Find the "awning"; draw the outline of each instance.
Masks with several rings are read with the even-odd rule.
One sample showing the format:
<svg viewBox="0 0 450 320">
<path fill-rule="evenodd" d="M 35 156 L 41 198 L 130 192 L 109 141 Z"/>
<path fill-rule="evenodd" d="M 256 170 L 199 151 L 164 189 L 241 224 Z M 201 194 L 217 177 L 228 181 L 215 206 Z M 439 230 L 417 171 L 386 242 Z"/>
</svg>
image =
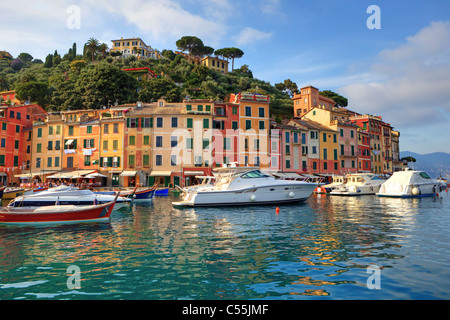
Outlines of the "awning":
<svg viewBox="0 0 450 320">
<path fill-rule="evenodd" d="M 91 169 L 92 170 L 80 170 L 69 172 L 60 172 L 47 177 L 47 178 L 52 179 L 71 179 L 78 178 L 93 172 L 96 171 Z"/>
<path fill-rule="evenodd" d="M 108 176 L 106 176 L 104 175 L 97 172 L 98 173 L 92 173 L 85 176 L 83 177 L 86 178 L 95 178 L 99 177 L 103 178 Z"/>
<path fill-rule="evenodd" d="M 47 171 L 47 170 L 43 172 L 38 172 L 24 173 L 15 175 L 16 178 L 25 179 L 31 179 L 32 177 L 45 175 L 54 174 L 58 171 Z"/>
<path fill-rule="evenodd" d="M 71 145 L 73 143 L 74 139 L 72 139 L 68 140 L 65 144 L 66 145 Z"/>
<path fill-rule="evenodd" d="M 0 176 L 7 176 L 7 174 L 3 172 L 0 172 Z M 14 176 L 17 177 L 17 176 L 18 175 Z"/>
<path fill-rule="evenodd" d="M 202 176 L 207 175 L 202 171 L 184 171 L 184 175 L 189 176 L 193 175 L 195 176 L 199 175 L 197 176 Z"/>
<path fill-rule="evenodd" d="M 161 177 L 159 176 L 171 176 L 172 172 L 173 171 L 152 171 L 150 174 L 150 176 L 154 176 L 153 177 L 157 176 Z"/>
<path fill-rule="evenodd" d="M 136 175 L 137 171 L 124 171 L 119 175 L 121 176 L 132 177 Z"/>
</svg>

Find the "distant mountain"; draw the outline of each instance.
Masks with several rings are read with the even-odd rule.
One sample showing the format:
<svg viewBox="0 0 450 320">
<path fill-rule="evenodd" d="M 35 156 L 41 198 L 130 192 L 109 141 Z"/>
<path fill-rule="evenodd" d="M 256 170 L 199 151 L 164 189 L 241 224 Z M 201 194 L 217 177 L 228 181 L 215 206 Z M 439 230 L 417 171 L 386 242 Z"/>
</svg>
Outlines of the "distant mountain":
<svg viewBox="0 0 450 320">
<path fill-rule="evenodd" d="M 433 178 L 438 178 L 441 174 L 443 178 L 450 177 L 450 153 L 438 152 L 426 154 L 423 155 L 408 151 L 404 151 L 400 153 L 400 158 L 411 156 L 415 158 L 417 162 L 409 164 L 414 168 L 425 171 Z"/>
</svg>

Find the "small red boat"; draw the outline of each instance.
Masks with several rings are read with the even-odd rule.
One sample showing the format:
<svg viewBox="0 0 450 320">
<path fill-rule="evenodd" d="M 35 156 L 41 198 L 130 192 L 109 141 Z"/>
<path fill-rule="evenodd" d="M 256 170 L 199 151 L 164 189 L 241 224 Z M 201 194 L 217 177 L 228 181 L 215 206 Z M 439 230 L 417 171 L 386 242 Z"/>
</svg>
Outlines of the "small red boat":
<svg viewBox="0 0 450 320">
<path fill-rule="evenodd" d="M 44 206 L 32 210 L 26 209 L 5 207 L 0 209 L 0 224 L 36 224 L 59 223 L 99 222 L 108 221 L 117 199 L 119 195 L 117 195 L 114 200 L 108 203 L 100 205 L 83 206 L 67 205 Z"/>
</svg>

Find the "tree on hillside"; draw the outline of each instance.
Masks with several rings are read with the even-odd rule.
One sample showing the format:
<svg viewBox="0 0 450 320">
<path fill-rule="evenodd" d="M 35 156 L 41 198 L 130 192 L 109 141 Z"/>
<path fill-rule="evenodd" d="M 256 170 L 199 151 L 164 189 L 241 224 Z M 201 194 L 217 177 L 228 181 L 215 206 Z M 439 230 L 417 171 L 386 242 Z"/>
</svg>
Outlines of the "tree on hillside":
<svg viewBox="0 0 450 320">
<path fill-rule="evenodd" d="M 241 49 L 233 47 L 228 47 L 230 48 L 225 48 L 219 49 L 214 52 L 216 55 L 220 57 L 221 56 L 227 59 L 232 59 L 232 70 L 234 70 L 234 59 L 237 58 L 241 58 L 244 54 L 244 53 Z"/>
<path fill-rule="evenodd" d="M 108 50 L 109 49 L 107 44 L 103 43 L 99 45 L 98 48 L 99 51 L 102 52 L 102 58 L 104 59 L 106 54 Z"/>
<path fill-rule="evenodd" d="M 184 51 L 188 51 L 188 61 L 190 64 L 190 59 L 192 54 L 197 50 L 202 47 L 204 47 L 202 40 L 194 36 L 185 36 L 176 41 L 176 45 L 178 49 L 184 52 Z"/>
<path fill-rule="evenodd" d="M 109 100 L 114 102 L 117 98 L 120 103 L 124 103 L 135 102 L 137 98 L 136 87 L 137 89 L 137 83 L 135 78 L 125 72 L 122 71 L 117 67 L 105 62 L 101 62 L 92 68 L 83 68 L 75 84 L 75 88 L 81 99 L 83 106 L 87 108 L 98 109 L 103 105 L 107 105 Z"/>
<path fill-rule="evenodd" d="M 93 63 L 95 58 L 95 54 L 98 52 L 99 48 L 99 44 L 98 40 L 94 38 L 90 38 L 86 44 L 85 46 L 87 51 L 91 54 L 92 58 L 92 63 Z"/>
<path fill-rule="evenodd" d="M 30 54 L 23 52 L 24 53 L 20 53 L 17 58 L 18 58 L 24 62 L 30 62 L 34 59 L 33 58 Z"/>
<path fill-rule="evenodd" d="M 31 82 L 26 82 L 17 86 L 16 85 L 16 89 L 17 97 L 21 100 L 29 100 L 38 104 L 41 106 L 44 106 L 48 104 L 50 95 L 48 84 L 44 82 L 30 81 Z"/>
<path fill-rule="evenodd" d="M 321 95 L 329 98 L 334 100 L 336 104 L 340 106 L 345 107 L 348 105 L 348 99 L 330 90 L 326 90 L 319 92 Z"/>
<path fill-rule="evenodd" d="M 299 92 L 298 87 L 296 83 L 291 81 L 290 79 L 286 79 L 283 83 L 279 83 L 275 84 L 275 87 L 279 90 L 288 93 L 291 98 L 293 97 L 293 95 L 298 93 Z"/>
<path fill-rule="evenodd" d="M 52 54 L 48 54 L 46 57 L 44 65 L 44 68 L 51 68 L 53 65 L 53 56 Z"/>
</svg>

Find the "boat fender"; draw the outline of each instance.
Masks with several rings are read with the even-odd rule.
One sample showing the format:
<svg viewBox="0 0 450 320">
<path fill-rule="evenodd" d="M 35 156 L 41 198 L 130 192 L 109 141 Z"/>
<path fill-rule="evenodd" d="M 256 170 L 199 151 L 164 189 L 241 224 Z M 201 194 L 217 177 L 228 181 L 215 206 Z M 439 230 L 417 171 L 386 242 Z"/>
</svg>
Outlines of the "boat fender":
<svg viewBox="0 0 450 320">
<path fill-rule="evenodd" d="M 360 188 L 356 189 L 357 193 L 360 193 L 362 191 L 359 189 Z"/>
<path fill-rule="evenodd" d="M 280 210 L 278 206 L 276 209 L 276 214 L 278 215 Z"/>
<path fill-rule="evenodd" d="M 293 198 L 294 197 L 294 193 L 291 191 L 289 194 L 289 198 Z"/>
<path fill-rule="evenodd" d="M 253 203 L 256 199 L 256 196 L 253 194 L 250 198 L 250 199 Z"/>
<path fill-rule="evenodd" d="M 412 194 L 412 195 L 416 196 L 421 194 L 421 190 L 419 188 L 415 187 L 411 190 Z"/>
</svg>

